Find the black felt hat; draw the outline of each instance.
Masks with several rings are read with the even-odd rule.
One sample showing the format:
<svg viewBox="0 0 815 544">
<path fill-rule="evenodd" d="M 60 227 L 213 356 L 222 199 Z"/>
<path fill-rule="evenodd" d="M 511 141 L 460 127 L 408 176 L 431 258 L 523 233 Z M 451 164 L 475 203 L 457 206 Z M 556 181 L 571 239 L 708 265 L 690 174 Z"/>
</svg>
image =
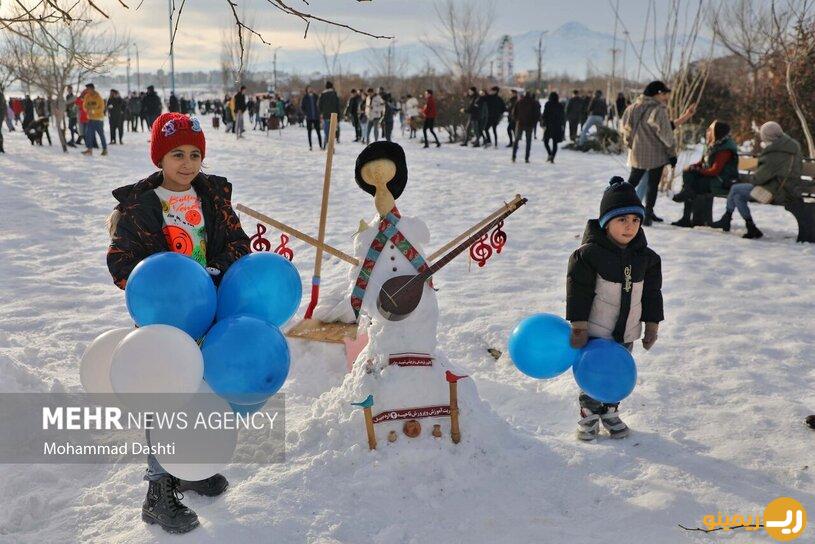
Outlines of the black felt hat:
<svg viewBox="0 0 815 544">
<path fill-rule="evenodd" d="M 661 94 L 673 92 L 663 81 L 656 80 L 649 83 L 644 89 L 643 94 L 646 96 L 652 97 Z"/>
<path fill-rule="evenodd" d="M 408 173 L 405 155 L 403 148 L 399 145 L 393 142 L 383 141 L 377 141 L 364 148 L 357 158 L 355 168 L 355 179 L 360 188 L 374 196 L 377 189 L 363 180 L 361 173 L 362 167 L 366 164 L 373 161 L 381 159 L 387 159 L 392 161 L 396 167 L 396 172 L 393 178 L 387 183 L 387 187 L 395 200 L 403 193 L 408 177 Z"/>
</svg>

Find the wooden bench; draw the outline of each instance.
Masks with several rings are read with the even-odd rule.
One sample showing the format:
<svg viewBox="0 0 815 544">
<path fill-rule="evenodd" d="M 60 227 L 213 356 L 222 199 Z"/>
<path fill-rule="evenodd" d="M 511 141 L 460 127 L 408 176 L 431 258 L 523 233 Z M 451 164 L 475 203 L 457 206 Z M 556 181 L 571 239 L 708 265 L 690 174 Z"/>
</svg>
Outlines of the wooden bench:
<svg viewBox="0 0 815 544">
<path fill-rule="evenodd" d="M 805 159 L 802 168 L 802 179 L 809 187 L 802 194 L 801 198 L 789 203 L 784 206 L 795 218 L 798 224 L 798 232 L 797 241 L 815 243 L 815 159 Z M 698 195 L 694 201 L 694 223 L 703 224 L 712 220 L 713 197 L 727 197 L 728 191 L 722 190 L 706 195 Z M 739 173 L 747 176 L 758 168 L 758 158 L 750 156 L 739 156 Z"/>
</svg>

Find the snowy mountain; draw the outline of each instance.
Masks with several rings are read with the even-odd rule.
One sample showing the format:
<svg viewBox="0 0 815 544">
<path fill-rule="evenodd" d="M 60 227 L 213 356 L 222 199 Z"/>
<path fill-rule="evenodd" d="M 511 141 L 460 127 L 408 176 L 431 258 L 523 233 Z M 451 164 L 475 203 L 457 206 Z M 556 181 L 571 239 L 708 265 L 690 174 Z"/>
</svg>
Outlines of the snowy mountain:
<svg viewBox="0 0 815 544">
<path fill-rule="evenodd" d="M 553 31 L 531 31 L 511 36 L 514 52 L 515 73 L 536 69 L 538 40 L 543 32 L 543 64 L 545 72 L 551 74 L 566 74 L 583 79 L 588 73 L 610 73 L 612 65 L 612 50 L 615 46 L 614 34 L 592 30 L 581 23 L 572 21 L 565 24 Z M 279 68 L 284 71 L 302 74 L 325 71 L 323 59 L 318 50 L 293 50 L 280 52 L 278 56 Z M 397 43 L 395 49 L 398 57 L 406 61 L 408 72 L 417 72 L 429 64 L 437 69 L 442 69 L 441 64 L 425 46 L 419 42 Z M 342 53 L 339 58 L 345 72 L 370 73 L 372 64 L 384 54 L 386 47 L 372 49 L 368 48 Z M 631 43 L 626 44 L 621 31 L 615 44 L 618 51 L 617 68 L 621 73 L 624 59 L 629 77 L 635 77 L 638 61 Z M 653 70 L 654 62 L 653 38 L 645 42 L 644 57 L 645 65 Z M 710 39 L 699 37 L 694 50 L 700 56 L 706 54 L 711 46 Z M 259 63 L 258 69 L 271 69 L 271 61 Z M 633 45 L 638 52 L 643 41 L 633 39 Z M 665 38 L 658 38 L 659 49 L 664 49 Z M 650 76 L 646 67 L 641 70 L 642 79 Z M 494 45 L 497 50 L 497 37 Z"/>
</svg>

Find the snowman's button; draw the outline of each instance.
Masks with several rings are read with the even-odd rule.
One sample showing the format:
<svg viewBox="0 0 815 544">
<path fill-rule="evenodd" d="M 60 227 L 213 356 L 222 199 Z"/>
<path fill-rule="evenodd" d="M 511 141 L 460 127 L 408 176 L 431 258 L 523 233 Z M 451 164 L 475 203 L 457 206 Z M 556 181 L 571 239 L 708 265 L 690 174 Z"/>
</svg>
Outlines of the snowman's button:
<svg viewBox="0 0 815 544">
<path fill-rule="evenodd" d="M 395 261 L 395 256 L 391 256 L 390 259 L 393 261 Z"/>
<path fill-rule="evenodd" d="M 395 272 L 397 271 L 397 267 L 393 267 L 392 269 L 394 273 Z"/>
<path fill-rule="evenodd" d="M 390 249 L 395 249 L 395 247 L 392 243 L 390 246 Z"/>
</svg>

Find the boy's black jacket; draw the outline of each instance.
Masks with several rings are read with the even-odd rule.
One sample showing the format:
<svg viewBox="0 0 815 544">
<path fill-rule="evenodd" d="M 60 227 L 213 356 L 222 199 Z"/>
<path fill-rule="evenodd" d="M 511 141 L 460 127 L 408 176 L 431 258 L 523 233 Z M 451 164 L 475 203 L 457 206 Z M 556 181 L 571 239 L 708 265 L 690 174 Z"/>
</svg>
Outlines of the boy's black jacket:
<svg viewBox="0 0 815 544">
<path fill-rule="evenodd" d="M 571 256 L 568 263 L 567 284 L 567 308 L 566 319 L 570 321 L 589 321 L 595 292 L 596 279 L 598 275 L 607 281 L 620 284 L 622 295 L 620 313 L 614 333 L 616 341 L 621 342 L 631 302 L 630 292 L 625 292 L 625 267 L 631 265 L 631 282 L 643 282 L 641 321 L 646 322 L 661 322 L 664 318 L 663 311 L 661 261 L 659 255 L 648 247 L 646 238 L 642 227 L 626 248 L 620 248 L 611 241 L 596 219 L 588 220 L 581 245 Z"/>
<path fill-rule="evenodd" d="M 163 173 L 159 171 L 136 183 L 115 189 L 113 195 L 119 203 L 116 207 L 120 214 L 107 254 L 107 264 L 115 284 L 123 290 L 132 270 L 141 261 L 152 254 L 170 250 L 163 231 L 164 221 L 160 200 L 153 190 L 163 183 Z M 206 250 L 207 266 L 219 269 L 222 274 L 212 277 L 217 284 L 230 265 L 242 256 L 250 253 L 249 239 L 241 227 L 239 219 L 231 206 L 232 187 L 226 178 L 200 173 L 191 183 L 200 199 L 206 232 Z"/>
</svg>

